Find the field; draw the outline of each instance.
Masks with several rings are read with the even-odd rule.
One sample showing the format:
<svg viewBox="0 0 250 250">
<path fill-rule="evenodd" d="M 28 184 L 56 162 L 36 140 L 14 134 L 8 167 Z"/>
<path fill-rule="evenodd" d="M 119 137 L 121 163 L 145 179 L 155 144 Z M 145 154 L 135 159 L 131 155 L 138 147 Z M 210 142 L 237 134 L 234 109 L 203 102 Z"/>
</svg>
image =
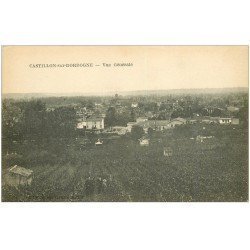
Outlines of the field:
<svg viewBox="0 0 250 250">
<path fill-rule="evenodd" d="M 21 164 L 34 171 L 34 178 L 31 186 L 16 189 L 8 187 L 2 189 L 2 201 L 137 201 L 168 201 L 173 202 L 178 201 L 248 201 L 248 149 L 247 132 L 241 127 L 234 128 L 229 126 L 223 129 L 223 133 L 220 138 L 216 137 L 200 143 L 186 136 L 175 137 L 168 134 L 155 134 L 150 140 L 149 147 L 141 147 L 139 143 L 128 136 L 123 136 L 115 139 L 105 138 L 102 146 L 98 147 L 93 144 L 96 138 L 92 138 L 89 145 L 83 147 L 79 143 L 79 139 L 73 138 L 42 139 L 38 141 L 24 141 L 20 143 L 13 142 L 5 148 L 12 148 L 17 154 L 3 158 L 3 165 L 11 164 L 12 160 Z M 173 150 L 172 158 L 163 155 L 163 146 L 170 146 Z M 100 180 L 105 182 L 105 186 Z"/>
</svg>

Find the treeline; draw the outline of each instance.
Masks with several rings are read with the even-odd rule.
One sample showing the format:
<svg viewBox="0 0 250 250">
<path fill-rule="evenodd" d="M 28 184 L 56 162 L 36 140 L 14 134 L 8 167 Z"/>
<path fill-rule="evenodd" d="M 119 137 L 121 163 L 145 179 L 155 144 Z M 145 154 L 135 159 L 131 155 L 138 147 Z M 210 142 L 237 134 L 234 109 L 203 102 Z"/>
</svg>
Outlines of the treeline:
<svg viewBox="0 0 250 250">
<path fill-rule="evenodd" d="M 36 139 L 40 138 L 61 137 L 68 137 L 75 133 L 76 116 L 74 108 L 70 107 L 60 107 L 50 112 L 46 111 L 46 104 L 39 100 L 31 100 L 33 101 L 12 102 L 4 101 L 2 107 L 2 121 L 3 139 L 12 140 Z"/>
<path fill-rule="evenodd" d="M 129 110 L 125 110 L 122 112 L 117 112 L 116 108 L 114 107 L 109 107 L 106 113 L 105 121 L 105 125 L 106 127 L 119 126 L 127 126 L 127 123 L 135 121 L 136 117 L 136 115 L 133 110 L 134 109 Z"/>
<path fill-rule="evenodd" d="M 59 96 L 57 97 L 48 97 L 38 98 L 43 102 L 45 102 L 48 107 L 70 106 L 74 105 L 79 106 L 84 106 L 94 107 L 94 103 L 96 102 L 98 103 L 106 101 L 110 101 L 111 97 L 107 97 L 91 96 Z"/>
</svg>

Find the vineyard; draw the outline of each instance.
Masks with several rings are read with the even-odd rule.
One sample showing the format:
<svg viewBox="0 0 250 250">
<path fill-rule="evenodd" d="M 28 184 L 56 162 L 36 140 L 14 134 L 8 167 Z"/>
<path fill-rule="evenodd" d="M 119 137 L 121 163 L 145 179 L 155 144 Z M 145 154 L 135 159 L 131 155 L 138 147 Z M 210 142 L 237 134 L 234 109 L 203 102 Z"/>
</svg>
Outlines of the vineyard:
<svg viewBox="0 0 250 250">
<path fill-rule="evenodd" d="M 3 167 L 16 162 L 34 171 L 34 178 L 31 186 L 21 187 L 17 189 L 5 186 L 2 190 L 2 201 L 110 201 L 136 201 L 168 201 L 173 202 L 178 201 L 248 201 L 248 159 L 247 136 L 239 134 L 230 139 L 229 134 L 219 140 L 215 138 L 209 142 L 199 143 L 189 138 L 173 138 L 172 136 L 162 135 L 151 139 L 149 146 L 143 147 L 136 141 L 127 136 L 123 136 L 112 140 L 105 139 L 102 146 L 96 147 L 91 141 L 89 146 L 83 147 L 78 143 L 79 139 L 65 139 L 61 138 L 17 143 L 8 146 L 15 150 L 16 155 L 3 158 Z M 170 158 L 163 155 L 163 150 L 166 146 L 171 147 L 173 154 Z M 209 147 L 203 146 L 209 144 Z"/>
</svg>

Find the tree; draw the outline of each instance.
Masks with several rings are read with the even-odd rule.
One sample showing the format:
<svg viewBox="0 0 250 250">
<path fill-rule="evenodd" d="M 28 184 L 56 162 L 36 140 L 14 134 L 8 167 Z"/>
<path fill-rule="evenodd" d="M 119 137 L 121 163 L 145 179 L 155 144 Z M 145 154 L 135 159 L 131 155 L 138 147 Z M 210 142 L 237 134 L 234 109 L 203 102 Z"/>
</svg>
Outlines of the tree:
<svg viewBox="0 0 250 250">
<path fill-rule="evenodd" d="M 131 137 L 135 140 L 137 140 L 143 136 L 144 132 L 143 128 L 140 126 L 136 125 L 132 127 L 131 132 Z"/>
<path fill-rule="evenodd" d="M 168 112 L 164 111 L 161 111 L 158 116 L 157 119 L 160 120 L 165 120 L 169 119 L 169 115 L 170 116 Z"/>
<path fill-rule="evenodd" d="M 132 109 L 130 113 L 130 119 L 133 123 L 136 119 L 136 113 L 134 109 Z"/>
<path fill-rule="evenodd" d="M 109 107 L 106 114 L 105 121 L 105 125 L 109 127 L 110 126 L 126 126 L 129 121 L 130 123 L 131 119 L 131 112 L 130 114 L 129 110 L 125 110 L 121 112 L 117 112 L 115 107 Z"/>
<path fill-rule="evenodd" d="M 105 121 L 106 126 L 115 126 L 116 124 L 116 109 L 113 107 L 109 107 L 106 114 Z"/>
<path fill-rule="evenodd" d="M 151 138 L 152 136 L 154 131 L 153 128 L 149 127 L 148 130 L 148 134 Z"/>
<path fill-rule="evenodd" d="M 240 122 L 242 122 L 244 127 L 248 128 L 247 127 L 248 125 L 248 106 L 247 106 L 240 108 L 240 109 L 237 115 L 235 116 L 240 119 Z"/>
<path fill-rule="evenodd" d="M 21 109 L 14 103 L 8 103 L 7 101 L 3 101 L 2 108 L 2 128 L 3 134 L 2 132 L 3 138 L 16 139 L 20 138 L 21 134 L 21 130 L 23 119 L 23 113 Z"/>
<path fill-rule="evenodd" d="M 35 100 L 37 101 L 32 101 L 20 103 L 22 109 L 24 114 L 23 124 L 22 131 L 24 136 L 26 137 L 30 137 L 32 138 L 37 136 L 41 136 L 43 132 L 45 129 L 44 123 L 46 114 L 46 108 L 45 103 L 39 100 Z"/>
<path fill-rule="evenodd" d="M 214 117 L 219 117 L 223 114 L 222 113 L 221 109 L 215 108 L 212 113 L 211 116 Z"/>
</svg>

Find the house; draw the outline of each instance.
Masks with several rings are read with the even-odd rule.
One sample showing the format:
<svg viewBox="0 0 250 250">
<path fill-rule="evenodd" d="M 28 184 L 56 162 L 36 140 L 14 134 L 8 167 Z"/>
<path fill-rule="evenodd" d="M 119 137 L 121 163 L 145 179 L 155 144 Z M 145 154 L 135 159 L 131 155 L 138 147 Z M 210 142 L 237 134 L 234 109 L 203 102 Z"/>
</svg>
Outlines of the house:
<svg viewBox="0 0 250 250">
<path fill-rule="evenodd" d="M 191 124 L 195 124 L 199 122 L 195 119 L 190 119 L 186 121 L 188 122 L 186 123 Z"/>
<path fill-rule="evenodd" d="M 79 121 L 77 124 L 77 129 L 86 129 L 86 124 L 87 126 L 86 120 L 84 121 Z"/>
<path fill-rule="evenodd" d="M 231 123 L 231 124 L 235 125 L 239 125 L 240 122 L 238 118 L 232 118 Z"/>
<path fill-rule="evenodd" d="M 79 120 L 78 121 L 76 128 L 77 126 L 77 129 L 83 129 L 92 130 L 90 129 L 100 130 L 104 129 L 104 118 L 102 117 L 90 117 L 85 119 Z"/>
<path fill-rule="evenodd" d="M 149 146 L 149 139 L 144 138 L 140 138 L 142 139 L 139 139 L 140 145 L 143 146 Z"/>
<path fill-rule="evenodd" d="M 186 124 L 187 120 L 183 118 L 178 117 L 178 118 L 173 119 L 169 122 L 168 127 L 174 127 L 180 125 Z"/>
<path fill-rule="evenodd" d="M 218 122 L 219 120 L 219 124 L 227 125 L 232 123 L 232 118 L 219 118 Z"/>
<path fill-rule="evenodd" d="M 145 133 L 147 133 L 149 128 L 151 128 L 156 131 L 161 131 L 175 127 L 177 125 L 185 124 L 187 120 L 180 118 L 170 121 L 168 120 L 153 120 L 141 121 L 131 124 L 132 126 L 136 125 L 141 126 L 144 130 Z"/>
<path fill-rule="evenodd" d="M 137 108 L 138 107 L 138 103 L 132 103 L 131 106 L 133 108 Z"/>
<path fill-rule="evenodd" d="M 201 120 L 202 123 L 207 124 L 211 124 L 212 123 L 210 117 L 206 118 L 205 118 Z"/>
<path fill-rule="evenodd" d="M 186 124 L 186 119 L 181 118 L 177 118 L 170 121 L 171 120 L 147 120 L 143 118 L 142 119 L 136 122 L 129 122 L 127 125 L 128 131 L 131 132 L 132 127 L 135 125 L 141 126 L 144 130 L 145 133 L 147 133 L 149 128 L 151 128 L 156 131 L 162 131 L 171 128 L 173 128 L 178 125 Z"/>
<path fill-rule="evenodd" d="M 227 125 L 231 124 L 238 125 L 239 123 L 239 119 L 237 118 L 230 118 L 232 117 L 228 118 L 214 117 L 212 117 L 206 116 L 201 118 L 200 122 L 206 124 L 218 124 Z"/>
<path fill-rule="evenodd" d="M 55 111 L 55 108 L 48 107 L 47 109 L 46 107 L 46 112 L 51 112 Z"/>
<path fill-rule="evenodd" d="M 164 156 L 171 157 L 173 154 L 173 149 L 170 147 L 164 147 L 164 148 L 163 152 Z"/>
<path fill-rule="evenodd" d="M 141 121 L 136 123 L 136 125 L 137 125 L 143 128 L 144 132 L 147 133 L 148 133 L 148 129 L 151 127 L 153 130 L 154 128 L 154 121 L 150 121 L 152 120 L 148 121 Z"/>
<path fill-rule="evenodd" d="M 84 116 L 87 111 L 86 107 L 82 108 L 80 108 L 76 111 L 76 115 L 77 117 L 81 117 Z"/>
<path fill-rule="evenodd" d="M 234 112 L 238 112 L 239 110 L 239 108 L 237 107 L 232 106 L 228 106 L 227 109 L 228 111 L 233 113 Z"/>
<path fill-rule="evenodd" d="M 148 118 L 146 117 L 138 117 L 136 120 L 137 124 L 139 122 L 143 122 L 148 120 Z"/>
<path fill-rule="evenodd" d="M 153 127 L 152 128 L 158 131 L 162 131 L 166 129 L 168 129 L 172 126 L 170 126 L 170 121 L 168 120 L 155 120 L 153 124 Z"/>
<path fill-rule="evenodd" d="M 17 187 L 23 185 L 30 185 L 33 179 L 33 171 L 29 169 L 15 165 L 12 167 L 10 167 L 4 177 L 4 183 L 7 185 Z"/>
<path fill-rule="evenodd" d="M 87 118 L 86 121 L 86 129 L 95 129 L 99 130 L 104 129 L 104 118 L 100 117 L 89 117 L 91 118 Z"/>
<path fill-rule="evenodd" d="M 117 133 L 119 135 L 124 135 L 128 132 L 128 128 L 127 127 L 119 126 L 116 126 L 112 127 L 112 132 Z"/>
<path fill-rule="evenodd" d="M 100 103 L 96 103 L 95 101 L 95 107 L 99 107 L 97 108 L 102 107 L 102 104 Z"/>
<path fill-rule="evenodd" d="M 219 123 L 219 119 L 221 118 L 217 117 L 215 117 L 205 116 L 201 118 L 200 122 L 204 124 L 218 124 Z"/>
<path fill-rule="evenodd" d="M 136 122 L 131 122 L 127 123 L 127 131 L 130 132 L 131 132 L 133 126 L 136 125 Z"/>
<path fill-rule="evenodd" d="M 149 120 L 147 121 L 141 121 L 136 123 L 136 125 L 141 126 L 144 130 L 145 133 L 147 133 L 149 128 L 153 128 L 151 129 L 158 131 L 162 131 L 169 128 L 168 123 L 169 125 L 169 120 Z"/>
<path fill-rule="evenodd" d="M 218 124 L 219 123 L 219 119 L 221 118 L 218 117 L 210 117 L 210 124 Z"/>
</svg>

